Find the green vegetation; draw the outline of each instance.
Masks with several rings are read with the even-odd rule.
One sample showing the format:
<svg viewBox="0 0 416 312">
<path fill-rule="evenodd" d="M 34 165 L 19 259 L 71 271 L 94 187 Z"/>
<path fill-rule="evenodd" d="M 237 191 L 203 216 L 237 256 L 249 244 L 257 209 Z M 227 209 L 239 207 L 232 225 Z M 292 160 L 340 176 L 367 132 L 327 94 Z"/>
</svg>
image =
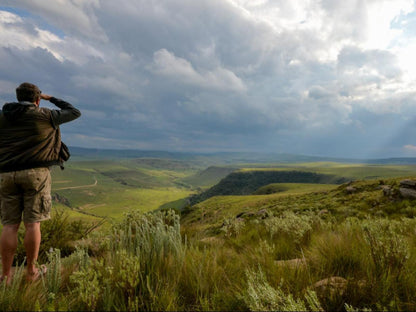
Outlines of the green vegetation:
<svg viewBox="0 0 416 312">
<path fill-rule="evenodd" d="M 69 163 L 63 171 L 55 167 L 52 172 L 53 180 L 52 193 L 55 201 L 75 211 L 91 216 L 120 219 L 124 212 L 131 210 L 149 211 L 154 210 L 167 203 L 177 201 L 187 197 L 194 192 L 190 186 L 184 184 L 181 180 L 185 177 L 195 173 L 196 169 L 186 163 L 173 160 L 141 159 L 126 159 L 122 160 L 77 161 Z"/>
<path fill-rule="evenodd" d="M 256 190 L 253 194 L 256 195 L 264 195 L 278 193 L 294 194 L 295 193 L 305 193 L 321 191 L 329 190 L 338 186 L 339 185 L 333 184 L 325 184 L 303 183 L 274 183 L 264 186 L 263 186 Z"/>
<path fill-rule="evenodd" d="M 196 210 L 183 217 L 181 228 L 179 215 L 172 211 L 162 211 L 144 214 L 136 211 L 127 214 L 110 228 L 90 233 L 89 238 L 79 241 L 73 252 L 64 258 L 57 248 L 47 252 L 48 273 L 41 281 L 30 284 L 24 282 L 23 267 L 17 267 L 12 286 L 0 285 L 0 309 L 5 310 L 97 310 L 101 311 L 124 310 L 268 310 L 309 311 L 366 309 L 379 310 L 414 310 L 416 306 L 416 274 L 413 269 L 416 261 L 416 241 L 414 237 L 415 219 L 403 216 L 399 209 L 388 218 L 370 214 L 364 218 L 349 215 L 348 208 L 339 207 L 336 213 L 324 213 L 311 210 L 272 210 L 250 213 L 223 220 L 221 224 L 212 223 L 204 230 L 193 226 L 199 222 L 188 222 Z M 376 192 L 373 182 L 356 185 L 363 187 L 362 192 Z M 342 195 L 342 187 L 322 194 L 329 198 Z M 292 204 L 300 203 L 309 195 L 293 195 Z M 53 222 L 68 227 L 55 218 Z M 397 203 L 413 204 L 400 199 Z M 58 231 L 55 226 L 48 231 Z M 280 195 L 281 200 L 288 196 Z M 199 223 L 208 223 L 201 219 Z"/>
<path fill-rule="evenodd" d="M 186 178 L 181 180 L 186 183 L 195 187 L 205 188 L 210 187 L 218 183 L 221 179 L 225 177 L 236 169 L 232 167 L 225 167 L 211 166 L 206 169 Z"/>
<path fill-rule="evenodd" d="M 342 177 L 326 174 L 317 173 L 313 172 L 288 170 L 256 170 L 252 169 L 250 170 L 241 170 L 232 173 L 227 176 L 218 183 L 209 189 L 199 194 L 194 195 L 190 199 L 191 204 L 195 204 L 214 196 L 223 195 L 248 195 L 253 193 L 259 188 L 272 183 L 301 183 L 326 184 L 330 183 L 339 184 L 346 181 L 346 179 Z"/>
<path fill-rule="evenodd" d="M 236 173 L 254 175 L 259 182 L 247 187 L 243 195 L 214 196 L 195 205 L 183 208 L 189 196 L 208 179 L 195 177 L 209 175 L 194 163 L 190 166 L 175 162 L 131 159 L 120 161 L 102 160 L 98 162 L 86 161 L 74 162 L 63 171 L 54 171 L 55 207 L 59 207 L 50 221 L 43 223 L 44 242 L 40 262 L 47 265 L 48 273 L 35 283 L 24 282 L 23 251 L 20 249 L 12 285 L 0 284 L 0 310 L 66 310 L 87 311 L 190 310 L 194 311 L 231 310 L 247 311 L 272 310 L 299 311 L 416 310 L 416 245 L 415 232 L 416 200 L 403 198 L 399 191 L 399 182 L 405 177 L 412 177 L 413 166 L 347 165 L 331 163 L 301 164 L 297 167 L 289 164 L 277 168 L 242 168 Z M 267 178 L 273 170 L 280 177 L 300 179 L 293 183 L 277 183 Z M 339 185 L 329 184 L 341 178 L 355 181 Z M 229 189 L 238 189 L 241 178 L 229 184 Z M 214 169 L 216 178 L 222 170 Z"/>
<path fill-rule="evenodd" d="M 327 162 L 311 162 L 309 163 L 285 164 L 271 164 L 267 166 L 258 166 L 254 167 L 249 164 L 240 170 L 242 171 L 265 170 L 274 170 L 283 171 L 292 170 L 312 172 L 323 174 L 327 174 L 345 178 L 348 180 L 367 179 L 389 178 L 413 175 L 416 170 L 416 165 L 411 165 L 367 164 Z"/>
</svg>

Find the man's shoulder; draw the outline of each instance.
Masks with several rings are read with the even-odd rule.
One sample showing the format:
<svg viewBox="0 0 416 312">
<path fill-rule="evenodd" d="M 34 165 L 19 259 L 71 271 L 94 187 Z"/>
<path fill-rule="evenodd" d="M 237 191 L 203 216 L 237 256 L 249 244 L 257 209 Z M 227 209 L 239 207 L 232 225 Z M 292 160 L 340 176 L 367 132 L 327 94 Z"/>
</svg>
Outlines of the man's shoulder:
<svg viewBox="0 0 416 312">
<path fill-rule="evenodd" d="M 51 109 L 45 107 L 41 107 L 35 106 L 36 107 L 32 107 L 27 111 L 35 114 L 50 114 L 51 110 Z"/>
<path fill-rule="evenodd" d="M 38 107 L 34 106 L 36 107 L 31 107 L 25 111 L 26 118 L 35 118 L 35 120 L 45 120 L 50 121 L 51 119 L 51 109 L 44 107 Z"/>
<path fill-rule="evenodd" d="M 42 112 L 50 113 L 51 111 L 52 110 L 46 107 L 36 107 Z"/>
</svg>

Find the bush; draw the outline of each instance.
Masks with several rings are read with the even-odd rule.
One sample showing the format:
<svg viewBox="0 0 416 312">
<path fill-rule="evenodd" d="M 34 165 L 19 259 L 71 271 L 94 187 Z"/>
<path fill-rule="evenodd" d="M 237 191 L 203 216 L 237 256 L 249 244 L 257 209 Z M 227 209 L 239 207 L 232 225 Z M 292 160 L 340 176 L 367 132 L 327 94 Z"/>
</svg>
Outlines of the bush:
<svg viewBox="0 0 416 312">
<path fill-rule="evenodd" d="M 266 228 L 270 235 L 270 240 L 277 236 L 282 236 L 289 239 L 296 245 L 299 246 L 310 233 L 312 229 L 311 221 L 311 217 L 306 215 L 298 215 L 291 211 L 288 210 L 283 212 L 282 216 L 268 218 L 264 220 L 264 224 Z"/>
<path fill-rule="evenodd" d="M 290 294 L 285 294 L 281 288 L 282 287 L 273 288 L 267 281 L 261 269 L 259 267 L 258 271 L 248 270 L 246 271 L 247 277 L 247 288 L 243 295 L 244 301 L 251 311 L 323 311 L 315 292 L 307 289 L 304 299 L 296 299 Z"/>
<path fill-rule="evenodd" d="M 176 290 L 185 256 L 185 245 L 181 242 L 179 216 L 172 211 L 159 211 L 152 214 L 144 214 L 137 212 L 132 212 L 126 215 L 123 221 L 114 225 L 110 239 L 111 243 L 110 250 L 107 256 L 95 262 L 89 262 L 71 277 L 71 281 L 74 288 L 72 292 L 74 298 L 80 298 L 71 304 L 74 309 L 85 310 L 159 310 L 174 309 L 178 306 Z"/>
<path fill-rule="evenodd" d="M 380 276 L 384 272 L 393 272 L 400 273 L 409 257 L 409 247 L 408 242 L 403 233 L 403 223 L 398 221 L 385 219 L 370 219 L 362 223 L 362 227 L 365 239 L 369 247 L 370 247 L 371 255 L 375 268 L 376 274 Z"/>
</svg>

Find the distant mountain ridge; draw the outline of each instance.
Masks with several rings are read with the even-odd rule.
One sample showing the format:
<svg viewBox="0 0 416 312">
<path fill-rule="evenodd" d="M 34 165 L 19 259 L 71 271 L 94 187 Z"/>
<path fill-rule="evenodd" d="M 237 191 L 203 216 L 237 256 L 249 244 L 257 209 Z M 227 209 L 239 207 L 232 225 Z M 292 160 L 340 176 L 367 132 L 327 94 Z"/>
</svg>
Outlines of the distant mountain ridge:
<svg viewBox="0 0 416 312">
<path fill-rule="evenodd" d="M 267 153 L 245 152 L 215 152 L 211 153 L 189 152 L 166 151 L 148 150 L 122 149 L 109 149 L 87 148 L 71 146 L 70 151 L 72 156 L 77 157 L 96 158 L 100 159 L 105 158 L 158 158 L 180 160 L 189 161 L 193 160 L 206 162 L 208 164 L 221 164 L 244 163 L 291 163 L 314 162 L 329 162 L 352 163 L 381 164 L 416 164 L 416 157 L 399 157 L 368 159 L 357 159 L 329 157 L 301 155 L 282 153 Z"/>
</svg>

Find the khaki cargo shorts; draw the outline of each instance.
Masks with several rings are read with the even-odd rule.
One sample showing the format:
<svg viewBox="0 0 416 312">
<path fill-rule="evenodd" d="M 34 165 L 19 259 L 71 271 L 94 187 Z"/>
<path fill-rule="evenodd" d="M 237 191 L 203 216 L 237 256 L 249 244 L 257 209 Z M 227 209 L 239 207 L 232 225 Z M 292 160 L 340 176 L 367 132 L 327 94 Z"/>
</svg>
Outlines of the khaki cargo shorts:
<svg viewBox="0 0 416 312">
<path fill-rule="evenodd" d="M 3 225 L 19 224 L 22 220 L 22 214 L 24 223 L 34 223 L 50 219 L 50 212 L 52 204 L 51 197 L 51 177 L 49 168 L 35 168 L 30 169 L 4 173 L 0 173 L 0 196 L 1 204 L 0 211 L 1 221 Z"/>
</svg>

